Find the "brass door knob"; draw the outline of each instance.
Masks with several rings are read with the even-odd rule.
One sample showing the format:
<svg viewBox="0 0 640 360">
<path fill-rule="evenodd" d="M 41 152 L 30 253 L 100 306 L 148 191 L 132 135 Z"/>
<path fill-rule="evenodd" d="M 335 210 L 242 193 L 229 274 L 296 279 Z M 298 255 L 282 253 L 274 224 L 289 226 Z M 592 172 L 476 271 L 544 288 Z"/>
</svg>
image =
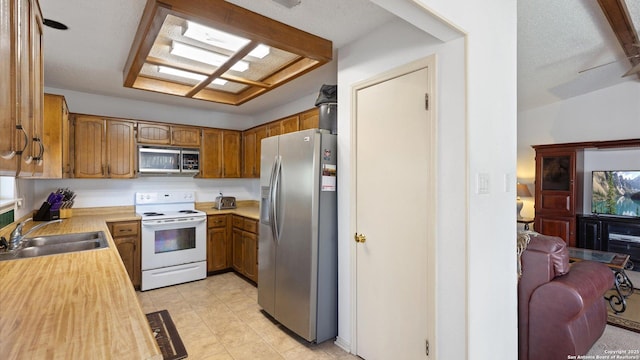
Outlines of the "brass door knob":
<svg viewBox="0 0 640 360">
<path fill-rule="evenodd" d="M 366 236 L 365 236 L 362 234 L 358 234 L 356 233 L 354 237 L 356 242 L 359 243 L 365 243 L 366 241 Z"/>
</svg>

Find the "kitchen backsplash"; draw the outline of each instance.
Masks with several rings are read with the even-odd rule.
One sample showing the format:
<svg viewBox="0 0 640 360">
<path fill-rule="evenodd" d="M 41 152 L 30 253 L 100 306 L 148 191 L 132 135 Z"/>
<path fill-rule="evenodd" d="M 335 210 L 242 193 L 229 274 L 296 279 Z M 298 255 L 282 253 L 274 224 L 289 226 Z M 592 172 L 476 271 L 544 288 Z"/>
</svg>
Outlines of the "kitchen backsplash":
<svg viewBox="0 0 640 360">
<path fill-rule="evenodd" d="M 259 179 L 200 179 L 180 177 L 145 177 L 143 178 L 122 180 L 114 179 L 87 180 L 83 179 L 47 180 L 34 180 L 33 201 L 37 205 L 44 201 L 51 191 L 61 187 L 67 187 L 71 189 L 77 194 L 74 207 L 77 208 L 133 205 L 135 192 L 152 191 L 174 191 L 181 190 L 196 191 L 196 202 L 213 202 L 220 192 L 227 196 L 233 196 L 240 200 L 259 200 Z"/>
</svg>

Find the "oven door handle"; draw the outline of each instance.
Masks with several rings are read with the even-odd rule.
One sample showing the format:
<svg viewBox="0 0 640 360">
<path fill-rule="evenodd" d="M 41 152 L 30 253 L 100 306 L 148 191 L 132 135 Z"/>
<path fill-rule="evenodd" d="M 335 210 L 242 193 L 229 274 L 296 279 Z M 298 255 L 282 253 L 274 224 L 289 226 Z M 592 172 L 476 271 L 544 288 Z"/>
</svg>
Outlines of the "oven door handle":
<svg viewBox="0 0 640 360">
<path fill-rule="evenodd" d="M 197 224 L 203 222 L 207 219 L 203 217 L 204 218 L 190 219 L 178 219 L 162 220 L 161 222 L 157 222 L 153 220 L 149 222 L 142 221 L 142 227 L 159 227 L 169 225 L 179 225 L 184 226 L 182 225 Z"/>
</svg>

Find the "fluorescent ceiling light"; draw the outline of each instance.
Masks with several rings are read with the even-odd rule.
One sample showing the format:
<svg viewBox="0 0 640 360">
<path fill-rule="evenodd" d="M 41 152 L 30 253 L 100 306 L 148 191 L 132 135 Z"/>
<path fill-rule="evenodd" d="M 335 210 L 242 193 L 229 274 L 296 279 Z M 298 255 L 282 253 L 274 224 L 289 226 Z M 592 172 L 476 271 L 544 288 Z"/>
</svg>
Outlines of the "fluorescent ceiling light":
<svg viewBox="0 0 640 360">
<path fill-rule="evenodd" d="M 170 75 L 201 81 L 207 78 L 207 76 L 191 72 L 181 70 L 169 67 L 163 66 L 158 66 L 158 72 Z"/>
<path fill-rule="evenodd" d="M 230 59 L 229 57 L 197 47 L 174 41 L 172 41 L 172 46 L 170 54 L 186 58 L 218 67 Z M 242 72 L 246 71 L 249 67 L 249 63 L 244 61 L 239 61 L 231 66 L 231 70 Z"/>
<path fill-rule="evenodd" d="M 187 27 L 183 34 L 183 36 L 215 46 L 235 52 L 248 44 L 251 40 L 234 35 L 190 21 L 187 21 Z"/>
<path fill-rule="evenodd" d="M 262 59 L 263 58 L 270 53 L 270 47 L 266 45 L 260 43 L 257 47 L 248 54 L 250 56 Z"/>
<path fill-rule="evenodd" d="M 207 78 L 207 76 L 191 72 L 185 71 L 164 66 L 158 66 L 158 72 L 176 76 L 187 78 L 199 81 L 201 81 Z M 210 83 L 223 86 L 229 81 L 220 78 L 216 78 Z"/>
</svg>

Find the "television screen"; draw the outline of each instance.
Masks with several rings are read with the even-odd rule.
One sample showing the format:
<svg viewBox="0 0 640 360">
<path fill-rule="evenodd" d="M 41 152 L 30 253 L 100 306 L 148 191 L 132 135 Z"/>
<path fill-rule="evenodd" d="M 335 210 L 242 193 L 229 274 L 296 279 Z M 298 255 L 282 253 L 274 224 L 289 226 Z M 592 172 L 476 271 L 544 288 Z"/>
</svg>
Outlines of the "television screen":
<svg viewBox="0 0 640 360">
<path fill-rule="evenodd" d="M 607 214 L 625 216 L 632 216 L 636 217 L 640 216 L 640 171 L 592 171 L 592 205 L 591 209 L 593 214 Z"/>
</svg>

